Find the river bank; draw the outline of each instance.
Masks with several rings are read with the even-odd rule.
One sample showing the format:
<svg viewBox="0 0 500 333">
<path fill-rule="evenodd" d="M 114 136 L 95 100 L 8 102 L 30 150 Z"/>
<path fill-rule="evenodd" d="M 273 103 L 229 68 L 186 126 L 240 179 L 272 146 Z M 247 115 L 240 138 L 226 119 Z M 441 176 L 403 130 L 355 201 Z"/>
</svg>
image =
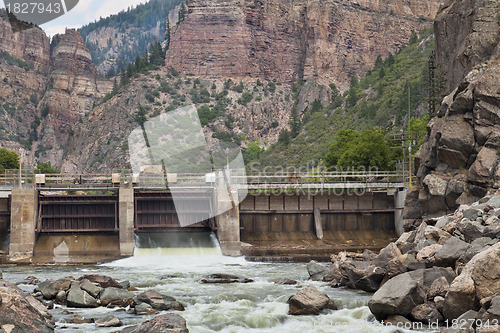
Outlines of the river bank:
<svg viewBox="0 0 500 333">
<path fill-rule="evenodd" d="M 308 268 L 311 278 L 330 282 L 333 287 L 346 287 L 374 293 L 368 304 L 370 310 L 379 321 L 388 323 L 406 325 L 415 322 L 448 332 L 474 332 L 481 333 L 500 332 L 500 196 L 485 197 L 472 205 L 462 205 L 452 214 L 437 218 L 429 218 L 417 225 L 406 225 L 406 230 L 397 241 L 389 244 L 377 254 L 367 250 L 362 255 L 345 253 L 332 256 L 332 263 L 327 266 L 316 263 L 309 263 Z"/>
</svg>

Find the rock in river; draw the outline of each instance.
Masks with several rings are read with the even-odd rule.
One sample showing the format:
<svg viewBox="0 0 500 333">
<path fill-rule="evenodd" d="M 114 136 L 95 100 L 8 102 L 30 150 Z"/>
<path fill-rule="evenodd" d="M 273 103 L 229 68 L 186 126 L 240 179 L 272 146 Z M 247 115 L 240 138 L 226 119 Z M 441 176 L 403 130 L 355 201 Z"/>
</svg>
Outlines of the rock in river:
<svg viewBox="0 0 500 333">
<path fill-rule="evenodd" d="M 337 307 L 333 301 L 324 293 L 319 291 L 315 286 L 309 286 L 299 291 L 296 295 L 290 297 L 287 302 L 290 308 L 289 310 L 289 314 L 294 315 L 315 315 L 319 314 L 322 310 L 328 309 L 337 310 Z"/>
<path fill-rule="evenodd" d="M 140 325 L 122 330 L 123 333 L 149 333 L 153 332 L 172 333 L 189 333 L 187 328 L 185 319 L 177 314 L 168 313 L 163 315 L 158 316 L 151 320 L 145 322 Z"/>
<path fill-rule="evenodd" d="M 248 278 L 243 278 L 245 279 L 236 276 L 225 274 L 212 274 L 205 277 L 201 280 L 201 283 L 215 283 L 213 284 L 220 283 L 248 283 L 253 282 L 253 280 Z"/>
</svg>

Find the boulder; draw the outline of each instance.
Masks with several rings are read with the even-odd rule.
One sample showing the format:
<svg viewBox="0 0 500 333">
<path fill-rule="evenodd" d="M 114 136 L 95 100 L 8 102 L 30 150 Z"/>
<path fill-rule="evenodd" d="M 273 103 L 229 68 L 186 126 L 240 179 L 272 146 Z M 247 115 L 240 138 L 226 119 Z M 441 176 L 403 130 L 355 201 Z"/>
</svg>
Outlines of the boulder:
<svg viewBox="0 0 500 333">
<path fill-rule="evenodd" d="M 136 305 L 134 308 L 134 313 L 138 315 L 148 315 L 153 314 L 158 312 L 158 311 L 153 309 L 150 304 L 144 303 L 143 303 Z"/>
<path fill-rule="evenodd" d="M 434 252 L 436 252 L 441 249 L 442 245 L 438 244 L 433 244 L 428 246 L 427 246 L 420 250 L 417 254 L 416 259 L 419 261 L 423 262 L 436 253 Z"/>
<path fill-rule="evenodd" d="M 63 305 L 66 305 L 67 297 L 67 292 L 62 290 L 58 292 L 55 298 L 56 303 Z"/>
<path fill-rule="evenodd" d="M 19 288 L 14 284 L 1 280 L 0 285 L 0 325 L 5 326 L 10 325 L 10 330 L 6 329 L 7 332 L 43 332 L 45 333 L 54 332 L 54 324 L 50 312 L 35 298 Z"/>
<path fill-rule="evenodd" d="M 310 279 L 318 281 L 322 280 L 328 271 L 328 267 L 325 265 L 321 264 L 314 260 L 311 260 L 307 265 L 307 270 L 309 274 L 310 278 Z"/>
<path fill-rule="evenodd" d="M 433 323 L 437 321 L 441 322 L 444 319 L 441 313 L 439 312 L 434 303 L 430 302 L 431 303 L 426 303 L 418 305 L 411 310 L 411 315 L 415 321 L 426 323 L 426 324 Z"/>
<path fill-rule="evenodd" d="M 318 315 L 322 311 L 326 309 L 330 309 L 337 310 L 335 303 L 324 293 L 319 291 L 315 286 L 309 286 L 299 291 L 296 295 L 290 297 L 287 302 L 289 305 L 289 315 Z"/>
<path fill-rule="evenodd" d="M 117 305 L 123 307 L 125 307 L 131 304 L 135 294 L 131 292 L 120 288 L 110 287 L 106 288 L 101 292 L 100 297 L 101 304 L 104 306 L 113 305 Z"/>
<path fill-rule="evenodd" d="M 444 297 L 449 288 L 449 284 L 446 278 L 444 276 L 434 280 L 434 281 L 430 287 L 427 296 L 427 298 L 432 300 L 433 299 L 437 296 L 439 296 Z"/>
<path fill-rule="evenodd" d="M 448 319 L 454 319 L 469 310 L 479 310 L 479 302 L 481 299 L 495 295 L 500 292 L 500 242 L 496 244 L 475 256 L 466 264 L 461 273 L 451 284 L 448 292 L 446 295 L 443 310 L 443 315 Z"/>
<path fill-rule="evenodd" d="M 80 288 L 78 283 L 72 283 L 70 288 L 67 294 L 66 302 L 69 307 L 84 308 L 94 308 L 99 306 L 97 300 L 84 290 Z"/>
<path fill-rule="evenodd" d="M 348 287 L 356 289 L 360 289 L 369 292 L 374 292 L 379 288 L 383 278 L 385 274 L 385 270 L 370 263 L 372 262 L 346 261 L 340 264 L 340 270 L 343 276 L 347 278 L 348 283 L 347 284 Z"/>
<path fill-rule="evenodd" d="M 440 249 L 435 252 L 434 256 L 435 260 L 435 264 L 439 266 L 454 266 L 456 261 L 468 248 L 469 244 L 461 240 L 456 237 L 451 237 L 446 241 Z"/>
<path fill-rule="evenodd" d="M 469 221 L 466 219 L 462 220 L 462 222 L 458 223 L 457 224 L 457 231 L 462 235 L 460 238 L 469 243 L 475 240 L 476 239 L 483 237 L 484 227 L 479 221 L 479 217 L 477 221 Z M 464 223 L 463 221 L 468 221 Z"/>
<path fill-rule="evenodd" d="M 500 196 L 497 195 L 490 198 L 486 203 L 486 205 L 490 206 L 496 209 L 500 208 Z"/>
<path fill-rule="evenodd" d="M 482 237 L 477 239 L 472 242 L 467 250 L 459 257 L 458 261 L 461 263 L 465 264 L 471 260 L 475 255 L 485 250 L 492 245 L 496 243 L 496 240 L 494 240 L 488 237 Z"/>
<path fill-rule="evenodd" d="M 79 286 L 82 290 L 84 290 L 89 293 L 89 294 L 95 298 L 99 298 L 98 297 L 101 292 L 103 288 L 99 287 L 92 283 L 88 280 L 86 279 L 84 279 L 80 281 Z"/>
<path fill-rule="evenodd" d="M 394 277 L 386 282 L 372 297 L 368 304 L 371 311 L 378 320 L 383 320 L 392 315 L 396 315 L 409 316 L 413 308 L 420 304 L 422 304 L 425 298 L 425 290 L 421 282 L 420 282 L 411 275 L 412 272 L 408 272 Z"/>
<path fill-rule="evenodd" d="M 39 279 L 34 276 L 28 276 L 23 282 L 23 284 L 30 285 L 39 285 L 40 283 Z M 1 275 L 0 278 L 1 280 Z"/>
<path fill-rule="evenodd" d="M 118 327 L 123 325 L 123 324 L 119 319 L 114 316 L 110 315 L 107 316 L 102 318 L 96 319 L 95 319 L 94 323 L 95 321 L 96 326 L 101 327 Z"/>
<path fill-rule="evenodd" d="M 444 216 L 440 218 L 439 218 L 437 222 L 436 223 L 435 227 L 440 229 L 444 227 L 448 224 L 455 221 L 451 216 Z"/>
<path fill-rule="evenodd" d="M 135 307 L 140 304 L 145 303 L 151 306 L 155 310 L 162 311 L 171 310 L 184 311 L 183 305 L 178 302 L 172 297 L 162 294 L 154 290 L 149 290 L 134 297 L 132 303 Z"/>
<path fill-rule="evenodd" d="M 204 283 L 210 284 L 231 283 L 248 283 L 253 282 L 253 280 L 248 278 L 241 278 L 237 276 L 225 274 L 212 274 L 207 276 L 206 276 L 199 282 Z"/>
<path fill-rule="evenodd" d="M 284 278 L 276 282 L 276 284 L 285 285 L 294 285 L 298 284 L 298 282 L 294 280 L 288 278 Z"/>
<path fill-rule="evenodd" d="M 328 270 L 324 276 L 323 279 L 324 282 L 332 282 L 332 284 L 336 284 L 340 283 L 342 277 L 342 273 L 339 268 L 336 264 L 333 264 L 329 266 Z"/>
<path fill-rule="evenodd" d="M 500 295 L 493 297 L 491 301 L 483 318 L 484 321 L 489 320 L 492 322 L 496 320 L 500 322 Z"/>
<path fill-rule="evenodd" d="M 387 263 L 385 272 L 386 274 L 386 278 L 389 279 L 397 275 L 404 273 L 408 271 L 408 267 L 404 264 L 403 260 L 405 259 L 404 255 L 400 256 L 391 260 Z M 377 290 L 372 290 L 375 291 Z"/>
<path fill-rule="evenodd" d="M 386 247 L 382 249 L 373 261 L 373 265 L 384 268 L 385 266 L 389 261 L 402 255 L 401 251 L 399 249 L 395 243 L 391 242 L 391 243 L 386 246 Z"/>
<path fill-rule="evenodd" d="M 483 215 L 483 211 L 479 209 L 470 207 L 472 208 L 465 209 L 463 212 L 463 218 L 466 218 L 471 221 L 474 221 L 479 217 Z"/>
<path fill-rule="evenodd" d="M 442 313 L 443 309 L 444 303 L 445 298 L 441 296 L 436 296 L 433 301 L 434 301 L 435 304 L 437 309 Z"/>
<path fill-rule="evenodd" d="M 93 321 L 92 319 L 88 319 L 82 316 L 78 315 L 73 315 L 69 321 L 71 322 L 69 323 L 77 324 L 92 323 Z"/>
<path fill-rule="evenodd" d="M 145 322 L 133 328 L 129 328 L 122 330 L 122 332 L 133 333 L 148 333 L 152 332 L 167 333 L 189 333 L 187 328 L 185 319 L 179 315 L 171 313 L 168 313 L 163 315 L 158 316 L 151 320 Z"/>
<path fill-rule="evenodd" d="M 86 279 L 93 283 L 97 283 L 100 287 L 105 288 L 111 287 L 118 288 L 122 288 L 122 285 L 118 282 L 112 278 L 108 276 L 93 274 L 89 274 L 91 275 L 84 275 L 77 280 L 81 281 L 85 279 Z"/>
<path fill-rule="evenodd" d="M 56 296 L 59 291 L 66 291 L 70 288 L 71 284 L 71 278 L 64 278 L 56 280 L 49 279 L 42 282 L 38 285 L 38 288 L 44 297 L 44 298 L 48 299 L 52 299 Z"/>
</svg>

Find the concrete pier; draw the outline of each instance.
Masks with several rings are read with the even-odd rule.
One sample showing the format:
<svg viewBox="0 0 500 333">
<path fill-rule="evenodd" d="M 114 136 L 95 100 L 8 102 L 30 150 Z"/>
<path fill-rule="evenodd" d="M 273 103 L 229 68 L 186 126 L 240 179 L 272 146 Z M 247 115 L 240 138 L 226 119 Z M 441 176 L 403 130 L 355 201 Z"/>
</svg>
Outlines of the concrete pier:
<svg viewBox="0 0 500 333">
<path fill-rule="evenodd" d="M 134 188 L 119 188 L 119 233 L 120 255 L 123 256 L 133 256 L 135 244 L 134 241 Z"/>
<path fill-rule="evenodd" d="M 32 257 L 36 239 L 36 228 L 38 201 L 38 192 L 34 189 L 12 189 L 11 210 L 11 232 L 10 237 L 9 258 L 12 260 L 25 260 L 29 261 Z"/>
<path fill-rule="evenodd" d="M 239 205 L 234 196 L 239 194 L 236 193 L 232 194 L 224 179 L 228 179 L 230 177 L 224 177 L 221 171 L 218 180 L 216 204 L 218 216 L 216 216 L 217 235 L 223 256 L 241 256 L 240 226 Z"/>
</svg>

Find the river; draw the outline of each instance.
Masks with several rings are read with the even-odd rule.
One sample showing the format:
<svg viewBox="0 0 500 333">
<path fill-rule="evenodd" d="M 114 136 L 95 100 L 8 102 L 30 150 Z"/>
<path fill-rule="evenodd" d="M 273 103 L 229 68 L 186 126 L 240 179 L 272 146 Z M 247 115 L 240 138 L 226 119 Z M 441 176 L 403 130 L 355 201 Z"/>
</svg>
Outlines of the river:
<svg viewBox="0 0 500 333">
<path fill-rule="evenodd" d="M 351 333 L 394 332 L 395 328 L 381 326 L 375 322 L 367 306 L 370 295 L 363 292 L 329 287 L 329 283 L 309 281 L 305 263 L 268 263 L 250 262 L 241 257 L 235 258 L 222 256 L 213 235 L 209 237 L 214 246 L 208 247 L 174 248 L 138 248 L 133 257 L 99 265 L 73 266 L 21 266 L 2 267 L 4 279 L 19 283 L 31 274 L 41 280 L 69 276 L 77 278 L 84 274 L 99 274 L 108 275 L 120 281 L 127 280 L 141 291 L 153 289 L 174 297 L 185 306 L 185 311 L 179 312 L 186 320 L 190 333 L 224 332 L 229 333 L 254 333 L 285 332 L 289 333 L 320 332 L 347 332 Z M 116 332 L 118 328 L 98 328 L 93 324 L 68 324 L 69 319 L 76 313 L 87 318 L 100 318 L 112 313 L 126 325 L 133 325 L 154 317 L 131 315 L 122 310 L 102 308 L 92 309 L 70 309 L 56 305 L 52 312 L 57 324 L 56 332 Z M 327 311 L 317 316 L 287 316 L 288 308 L 287 299 L 301 288 L 308 285 L 313 285 L 325 292 L 333 299 L 340 309 L 336 311 Z M 243 278 L 251 278 L 255 282 L 244 284 L 201 284 L 200 280 L 205 276 L 212 273 L 220 273 L 236 275 Z M 275 283 L 283 278 L 288 278 L 298 281 L 299 285 L 280 285 Z M 20 285 L 23 289 L 32 290 L 32 286 Z"/>
</svg>

